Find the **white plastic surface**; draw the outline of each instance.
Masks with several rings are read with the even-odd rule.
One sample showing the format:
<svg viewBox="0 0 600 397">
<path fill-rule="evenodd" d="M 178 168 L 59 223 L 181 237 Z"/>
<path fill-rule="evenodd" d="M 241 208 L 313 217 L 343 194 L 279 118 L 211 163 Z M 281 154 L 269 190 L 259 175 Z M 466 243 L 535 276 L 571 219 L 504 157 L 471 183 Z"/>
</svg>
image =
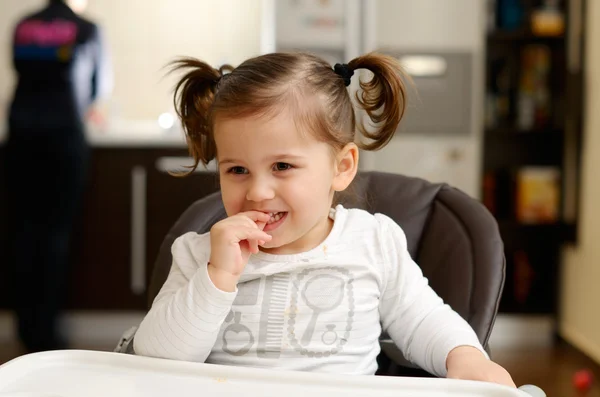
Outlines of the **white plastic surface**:
<svg viewBox="0 0 600 397">
<path fill-rule="evenodd" d="M 332 375 L 297 372 L 267 370 L 174 361 L 103 352 L 69 350 L 34 354 L 21 357 L 0 366 L 0 397 L 16 396 L 23 397 L 117 397 L 124 396 L 131 397 L 186 396 L 261 397 L 357 397 L 362 396 L 393 397 L 442 397 L 458 396 L 465 397 L 529 397 L 524 391 L 488 383 L 440 379 Z"/>
</svg>

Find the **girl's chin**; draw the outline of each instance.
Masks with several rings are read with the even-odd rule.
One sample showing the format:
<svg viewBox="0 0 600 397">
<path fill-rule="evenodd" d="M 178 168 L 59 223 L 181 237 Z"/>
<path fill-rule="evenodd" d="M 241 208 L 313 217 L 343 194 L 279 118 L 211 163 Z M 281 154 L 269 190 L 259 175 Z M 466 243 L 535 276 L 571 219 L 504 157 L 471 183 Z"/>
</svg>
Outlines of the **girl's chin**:
<svg viewBox="0 0 600 397">
<path fill-rule="evenodd" d="M 272 251 L 278 251 L 276 250 L 280 248 L 285 244 L 281 244 L 275 236 L 271 241 L 267 242 L 259 247 L 261 251 L 268 253 L 277 253 Z"/>
<path fill-rule="evenodd" d="M 259 247 L 262 250 L 271 250 L 279 247 L 279 243 L 278 245 L 274 240 L 273 238 L 271 241 L 267 242 Z"/>
</svg>

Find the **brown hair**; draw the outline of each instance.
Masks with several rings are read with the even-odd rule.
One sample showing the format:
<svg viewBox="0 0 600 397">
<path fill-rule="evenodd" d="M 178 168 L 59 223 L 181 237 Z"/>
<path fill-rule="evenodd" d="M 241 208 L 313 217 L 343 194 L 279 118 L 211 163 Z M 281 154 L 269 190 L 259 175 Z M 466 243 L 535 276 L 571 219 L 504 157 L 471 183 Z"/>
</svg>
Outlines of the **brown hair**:
<svg viewBox="0 0 600 397">
<path fill-rule="evenodd" d="M 214 125 L 217 117 L 232 118 L 251 116 L 269 116 L 284 109 L 294 111 L 294 121 L 308 127 L 315 137 L 328 143 L 338 150 L 355 141 L 356 119 L 351 99 L 346 88 L 346 81 L 351 76 L 341 76 L 325 61 L 318 57 L 303 53 L 273 53 L 249 59 L 236 68 L 226 66 L 216 69 L 199 60 L 191 58 L 180 59 L 173 63 L 173 71 L 182 70 L 187 71 L 176 85 L 174 98 L 175 106 L 185 132 L 190 152 L 195 162 L 192 172 L 201 161 L 205 165 L 216 157 L 217 153 L 214 137 Z M 373 124 L 370 131 L 364 124 L 358 126 L 359 132 L 371 142 L 357 142 L 358 146 L 366 150 L 377 150 L 383 147 L 391 140 L 404 114 L 406 103 L 405 76 L 398 61 L 392 57 L 376 53 L 371 53 L 356 58 L 344 65 L 351 75 L 356 69 L 367 69 L 373 74 L 371 80 L 359 83 L 361 88 L 356 95 L 358 106 L 364 110 Z"/>
</svg>

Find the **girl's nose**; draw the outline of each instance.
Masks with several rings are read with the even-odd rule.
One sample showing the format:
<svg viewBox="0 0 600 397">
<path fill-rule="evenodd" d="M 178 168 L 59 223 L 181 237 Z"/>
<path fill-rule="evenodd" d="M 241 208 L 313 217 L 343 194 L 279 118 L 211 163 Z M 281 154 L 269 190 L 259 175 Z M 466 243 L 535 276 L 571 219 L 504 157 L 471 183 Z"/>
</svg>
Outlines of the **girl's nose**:
<svg viewBox="0 0 600 397">
<path fill-rule="evenodd" d="M 274 190 L 267 181 L 262 178 L 257 178 L 252 180 L 247 191 L 246 198 L 248 201 L 259 202 L 267 200 L 273 199 L 275 195 Z"/>
</svg>

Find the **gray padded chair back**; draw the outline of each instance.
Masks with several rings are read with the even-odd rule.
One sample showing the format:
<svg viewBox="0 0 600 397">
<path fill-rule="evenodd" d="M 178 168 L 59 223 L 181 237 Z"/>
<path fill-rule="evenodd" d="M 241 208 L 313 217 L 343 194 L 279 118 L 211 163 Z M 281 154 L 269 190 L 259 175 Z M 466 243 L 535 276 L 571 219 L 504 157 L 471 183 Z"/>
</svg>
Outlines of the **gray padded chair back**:
<svg viewBox="0 0 600 397">
<path fill-rule="evenodd" d="M 504 249 L 496 221 L 482 204 L 460 191 L 445 184 L 433 184 L 418 178 L 378 172 L 363 172 L 358 175 L 347 198 L 341 198 L 340 202 L 349 207 L 361 208 L 373 213 L 383 213 L 395 220 L 402 228 L 407 236 L 408 248 L 411 255 L 419 265 L 435 291 L 472 326 L 483 346 L 487 348 L 488 341 L 497 313 L 505 277 L 505 264 Z M 209 231 L 212 225 L 226 216 L 218 191 L 194 203 L 184 212 L 165 238 L 156 261 L 149 289 L 148 303 L 151 304 L 167 277 L 172 261 L 170 248 L 176 238 L 189 231 L 201 233 Z M 406 361 L 398 349 L 382 335 L 382 355 L 379 362 L 381 374 L 408 374 L 400 369 L 414 367 Z"/>
</svg>

